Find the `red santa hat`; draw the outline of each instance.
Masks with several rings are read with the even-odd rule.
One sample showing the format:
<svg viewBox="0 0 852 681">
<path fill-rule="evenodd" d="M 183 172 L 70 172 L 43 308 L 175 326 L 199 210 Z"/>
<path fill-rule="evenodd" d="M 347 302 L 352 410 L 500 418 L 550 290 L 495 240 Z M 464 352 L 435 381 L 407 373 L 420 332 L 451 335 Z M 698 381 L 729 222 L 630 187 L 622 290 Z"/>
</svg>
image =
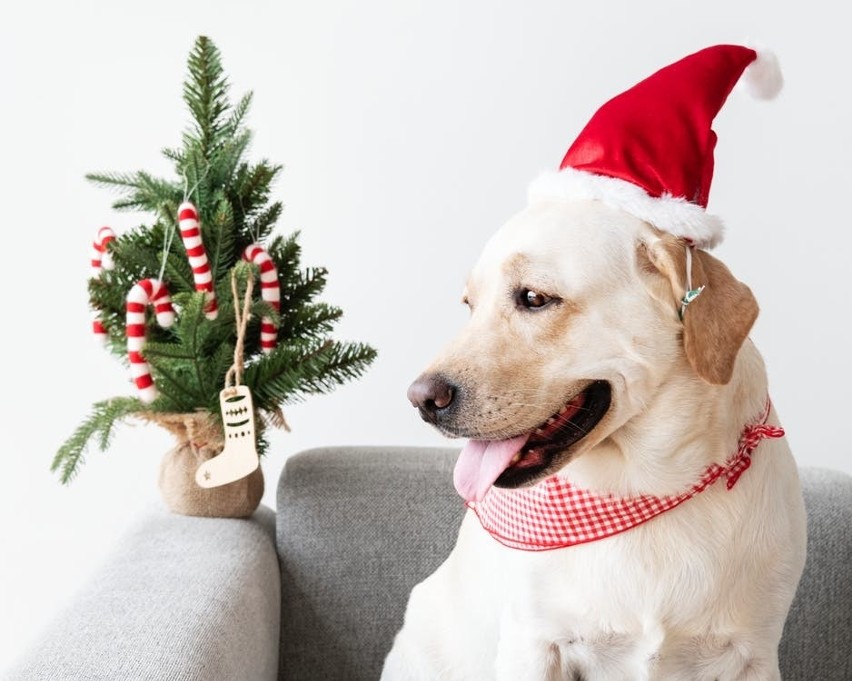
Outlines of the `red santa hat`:
<svg viewBox="0 0 852 681">
<path fill-rule="evenodd" d="M 532 183 L 529 190 L 530 198 L 595 199 L 616 207 L 677 236 L 691 240 L 697 247 L 710 248 L 721 242 L 723 232 L 722 220 L 706 212 L 714 164 L 713 153 L 717 137 L 711 127 L 714 118 L 741 77 L 743 85 L 755 98 L 772 99 L 780 91 L 783 81 L 778 63 L 773 54 L 735 45 L 717 45 L 699 51 L 663 68 L 628 90 L 610 100 L 597 111 L 568 150 L 558 171 L 546 172 Z"/>
</svg>

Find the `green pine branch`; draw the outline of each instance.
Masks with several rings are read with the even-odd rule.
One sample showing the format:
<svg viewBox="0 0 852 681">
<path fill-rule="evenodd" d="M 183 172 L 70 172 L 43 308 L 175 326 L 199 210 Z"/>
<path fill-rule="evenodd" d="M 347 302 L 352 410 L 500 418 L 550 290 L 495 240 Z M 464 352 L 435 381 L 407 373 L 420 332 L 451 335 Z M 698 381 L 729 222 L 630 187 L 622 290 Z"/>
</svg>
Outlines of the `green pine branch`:
<svg viewBox="0 0 852 681">
<path fill-rule="evenodd" d="M 301 247 L 298 241 L 301 233 L 297 230 L 286 236 L 278 235 L 267 245 L 267 251 L 278 267 L 279 279 L 283 287 L 288 286 L 290 281 L 298 278 L 299 267 L 301 252 Z M 290 295 L 292 291 L 286 291 Z M 282 294 L 286 292 L 282 290 Z"/>
<path fill-rule="evenodd" d="M 158 385 L 162 386 L 164 392 L 192 396 L 192 404 L 204 403 L 214 386 L 208 385 L 210 378 L 202 368 L 203 359 L 206 354 L 205 345 L 212 326 L 205 323 L 205 297 L 203 293 L 181 297 L 181 312 L 171 330 L 174 341 L 167 344 L 170 349 L 168 354 L 159 354 L 157 349 L 163 349 L 163 344 L 146 343 L 143 355 L 152 368 L 152 375 L 156 379 L 158 373 L 162 378 Z M 169 354 L 179 352 L 183 360 L 175 364 Z"/>
<path fill-rule="evenodd" d="M 122 173 L 91 173 L 86 175 L 87 179 L 98 185 L 113 189 L 119 192 L 124 197 L 113 203 L 113 208 L 117 210 L 126 210 L 158 212 L 165 204 L 174 203 L 180 195 L 180 189 L 172 182 L 154 177 L 142 170 L 134 174 Z"/>
<path fill-rule="evenodd" d="M 218 190 L 214 199 L 214 211 L 205 234 L 208 246 L 208 255 L 213 274 L 214 281 L 218 281 L 220 272 L 226 272 L 233 263 L 236 238 L 235 231 L 235 219 L 233 207 L 225 196 L 224 191 Z"/>
<path fill-rule="evenodd" d="M 255 363 L 248 367 L 244 375 L 244 381 L 251 388 L 255 403 L 261 409 L 274 410 L 278 405 L 303 399 L 308 395 L 328 392 L 345 381 L 360 377 L 376 356 L 375 350 L 367 345 L 359 343 L 343 343 L 327 340 L 320 342 L 303 343 L 297 346 L 280 346 L 262 362 Z"/>
<path fill-rule="evenodd" d="M 210 182 L 213 186 L 225 188 L 233 184 L 235 175 L 250 144 L 252 133 L 248 130 L 226 131 L 226 136 L 220 147 L 214 150 L 209 157 L 210 161 L 208 176 Z"/>
<path fill-rule="evenodd" d="M 244 213 L 242 217 L 245 222 L 245 227 L 240 235 L 245 245 L 258 241 L 265 241 L 270 235 L 283 211 L 283 204 L 280 202 L 275 202 L 268 207 L 258 211 L 252 216 L 248 215 Z"/>
<path fill-rule="evenodd" d="M 297 338 L 301 337 L 312 338 L 322 338 L 331 333 L 337 321 L 341 318 L 343 313 L 340 308 L 323 303 L 304 305 L 288 313 L 282 313 L 282 332 L 286 337 Z"/>
<path fill-rule="evenodd" d="M 229 117 L 224 127 L 224 130 L 237 131 L 243 128 L 244 121 L 250 109 L 253 98 L 253 93 L 249 92 L 244 94 L 233 108 Z"/>
<path fill-rule="evenodd" d="M 145 405 L 137 399 L 126 397 L 117 397 L 94 404 L 90 415 L 74 432 L 71 436 L 60 448 L 53 459 L 50 470 L 59 473 L 61 482 L 65 485 L 74 478 L 84 460 L 84 454 L 91 440 L 95 438 L 100 451 L 105 451 L 110 443 L 116 423 L 128 416 L 144 411 Z"/>
<path fill-rule="evenodd" d="M 310 267 L 303 270 L 297 270 L 289 272 L 287 277 L 282 282 L 282 298 L 286 300 L 286 306 L 282 305 L 282 309 L 290 310 L 292 301 L 298 301 L 302 304 L 308 304 L 324 291 L 326 285 L 328 272 L 324 267 Z"/>
<path fill-rule="evenodd" d="M 206 157 L 222 142 L 222 134 L 228 120 L 226 116 L 230 108 L 228 97 L 229 84 L 223 70 L 218 50 L 209 38 L 201 36 L 197 40 L 188 60 L 189 77 L 184 84 L 184 99 L 194 119 L 186 136 L 187 140 L 198 143 Z"/>
</svg>

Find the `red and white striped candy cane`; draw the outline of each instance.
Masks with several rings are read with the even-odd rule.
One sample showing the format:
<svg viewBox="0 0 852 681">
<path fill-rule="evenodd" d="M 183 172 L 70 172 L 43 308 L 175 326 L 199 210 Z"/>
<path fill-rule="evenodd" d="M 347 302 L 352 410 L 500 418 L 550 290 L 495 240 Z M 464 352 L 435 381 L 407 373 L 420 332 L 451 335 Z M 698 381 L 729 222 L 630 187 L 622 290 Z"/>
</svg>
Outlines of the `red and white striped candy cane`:
<svg viewBox="0 0 852 681">
<path fill-rule="evenodd" d="M 199 217 L 197 210 L 191 202 L 186 201 L 179 206 L 178 213 L 179 226 L 183 242 L 186 249 L 193 275 L 196 291 L 206 292 L 207 303 L 205 309 L 205 314 L 208 319 L 216 319 L 218 311 L 218 305 L 215 294 L 211 271 L 206 252 L 201 237 Z"/>
<path fill-rule="evenodd" d="M 113 230 L 109 226 L 104 226 L 99 229 L 95 238 L 92 243 L 91 262 L 92 271 L 91 275 L 93 278 L 99 276 L 103 269 L 111 270 L 114 266 L 111 255 L 107 249 L 107 244 L 115 240 L 116 236 Z"/>
<path fill-rule="evenodd" d="M 252 244 L 245 249 L 242 256 L 244 260 L 258 265 L 260 270 L 261 292 L 261 298 L 276 310 L 280 310 L 280 289 L 277 270 L 273 261 L 264 248 L 257 244 Z M 272 319 L 264 316 L 261 321 L 261 348 L 264 353 L 269 354 L 274 350 L 277 344 L 277 328 Z"/>
<path fill-rule="evenodd" d="M 104 226 L 99 229 L 93 242 L 90 262 L 91 266 L 91 278 L 99 277 L 103 269 L 113 270 L 114 264 L 111 255 L 107 249 L 107 244 L 115 240 L 116 236 L 113 230 L 109 226 Z M 101 344 L 105 344 L 107 336 L 107 332 L 101 320 L 98 312 L 94 310 L 93 317 L 92 328 L 96 338 Z"/>
<path fill-rule="evenodd" d="M 158 394 L 153 382 L 148 365 L 141 354 L 146 338 L 146 309 L 149 304 L 153 306 L 158 323 L 164 328 L 170 327 L 175 319 L 175 313 L 165 283 L 156 279 L 144 279 L 132 287 L 126 298 L 126 329 L 128 356 L 132 376 L 140 394 L 140 399 L 146 403 L 152 402 Z"/>
<path fill-rule="evenodd" d="M 101 344 L 105 346 L 108 333 L 101 320 L 98 312 L 96 310 L 93 314 L 92 329 L 96 339 Z"/>
</svg>

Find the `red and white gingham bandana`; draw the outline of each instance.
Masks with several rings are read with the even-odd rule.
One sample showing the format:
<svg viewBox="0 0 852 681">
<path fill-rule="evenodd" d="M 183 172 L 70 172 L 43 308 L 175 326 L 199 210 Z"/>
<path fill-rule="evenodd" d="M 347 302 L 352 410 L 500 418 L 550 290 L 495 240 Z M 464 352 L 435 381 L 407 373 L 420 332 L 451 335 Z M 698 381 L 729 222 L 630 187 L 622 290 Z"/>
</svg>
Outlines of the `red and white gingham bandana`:
<svg viewBox="0 0 852 681">
<path fill-rule="evenodd" d="M 706 489 L 724 475 L 727 479 L 727 489 L 731 489 L 751 463 L 751 454 L 763 438 L 779 438 L 784 436 L 783 428 L 766 424 L 770 410 L 770 403 L 767 399 L 766 409 L 759 422 L 745 427 L 740 439 L 737 452 L 724 465 L 712 464 L 691 488 L 678 495 L 659 497 L 645 495 L 631 498 L 600 496 L 574 486 L 569 481 L 553 476 L 532 487 L 517 489 L 492 488 L 479 503 L 468 502 L 467 506 L 476 513 L 484 529 L 500 542 L 512 548 L 533 551 L 556 549 L 603 539 L 633 528 L 675 507 Z"/>
</svg>

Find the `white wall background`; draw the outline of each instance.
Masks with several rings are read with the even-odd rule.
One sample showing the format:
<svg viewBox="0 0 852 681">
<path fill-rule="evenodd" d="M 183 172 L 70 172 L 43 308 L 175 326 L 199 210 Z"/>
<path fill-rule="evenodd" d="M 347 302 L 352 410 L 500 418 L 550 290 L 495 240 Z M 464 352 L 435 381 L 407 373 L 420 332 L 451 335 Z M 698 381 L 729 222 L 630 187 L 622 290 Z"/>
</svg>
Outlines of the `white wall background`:
<svg viewBox="0 0 852 681">
<path fill-rule="evenodd" d="M 710 208 L 726 220 L 729 235 L 717 252 L 756 293 L 763 310 L 753 334 L 767 361 L 773 396 L 800 464 L 852 470 L 847 430 L 851 377 L 848 277 L 852 237 L 847 201 L 852 181 L 852 115 L 848 23 L 837 14 L 843 3 L 722 0 L 690 7 L 681 0 L 634 2 L 332 0 L 325 2 L 43 2 L 5 3 L 0 11 L 2 244 L 3 405 L 0 409 L 0 668 L 17 655 L 98 564 L 127 524 L 158 499 L 156 468 L 171 439 L 152 427 L 123 427 L 108 454 L 91 453 L 77 481 L 63 488 L 47 469 L 54 452 L 96 400 L 131 391 L 123 367 L 91 341 L 85 291 L 90 243 L 97 227 L 108 222 L 120 231 L 136 224 L 133 216 L 110 211 L 111 195 L 84 182 L 83 173 L 94 170 L 170 170 L 158 150 L 178 143 L 185 116 L 179 93 L 187 54 L 197 34 L 206 33 L 219 45 L 236 95 L 254 89 L 254 154 L 287 164 L 276 194 L 288 204 L 279 231 L 303 230 L 304 265 L 327 265 L 331 274 L 325 299 L 345 309 L 337 337 L 370 341 L 381 355 L 365 379 L 286 411 L 294 433 L 274 435 L 272 453 L 264 462 L 270 507 L 283 459 L 302 448 L 333 444 L 442 444 L 405 401 L 406 386 L 467 316 L 458 301 L 467 271 L 487 237 L 524 202 L 526 185 L 541 169 L 553 167 L 594 110 L 605 100 L 671 61 L 712 43 L 754 40 L 774 48 L 786 72 L 787 88 L 773 104 L 757 103 L 735 93 L 717 120 L 717 167 Z"/>
</svg>

